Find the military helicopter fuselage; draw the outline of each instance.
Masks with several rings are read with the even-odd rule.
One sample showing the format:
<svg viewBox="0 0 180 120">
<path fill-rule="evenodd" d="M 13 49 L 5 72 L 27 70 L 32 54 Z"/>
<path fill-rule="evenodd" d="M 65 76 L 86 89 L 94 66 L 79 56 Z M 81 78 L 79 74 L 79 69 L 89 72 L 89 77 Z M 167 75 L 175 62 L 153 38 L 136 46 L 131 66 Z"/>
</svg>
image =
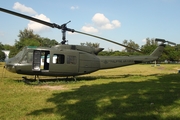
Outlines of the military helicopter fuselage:
<svg viewBox="0 0 180 120">
<path fill-rule="evenodd" d="M 57 45 L 50 48 L 42 47 L 36 47 L 30 46 L 26 47 L 21 51 L 14 57 L 9 59 L 6 63 L 6 69 L 12 72 L 19 73 L 17 74 L 35 75 L 56 76 L 72 76 L 90 73 L 100 69 L 100 59 L 94 54 L 96 54 L 102 50 L 104 49 L 100 48 L 95 49 L 91 47 L 75 45 Z"/>
<path fill-rule="evenodd" d="M 124 66 L 150 61 L 157 59 L 161 53 L 164 47 L 163 45 L 159 46 L 154 52 L 154 53 L 148 56 L 116 56 L 112 57 L 106 56 L 97 56 L 98 53 L 104 49 L 102 48 L 95 48 L 86 46 L 74 45 L 57 45 L 50 48 L 42 47 L 36 47 L 30 46 L 26 47 L 21 51 L 14 57 L 9 59 L 6 63 L 6 69 L 12 72 L 20 74 L 31 75 L 52 76 L 75 76 L 79 75 L 86 74 L 102 69 L 106 69 Z"/>
</svg>

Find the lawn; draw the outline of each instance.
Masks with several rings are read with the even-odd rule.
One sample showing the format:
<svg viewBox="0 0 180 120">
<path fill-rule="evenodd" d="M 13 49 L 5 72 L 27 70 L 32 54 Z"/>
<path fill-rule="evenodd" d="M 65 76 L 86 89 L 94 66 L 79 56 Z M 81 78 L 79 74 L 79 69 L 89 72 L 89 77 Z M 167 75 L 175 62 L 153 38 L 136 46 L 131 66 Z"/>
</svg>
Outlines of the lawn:
<svg viewBox="0 0 180 120">
<path fill-rule="evenodd" d="M 77 82 L 72 81 L 62 81 L 62 77 L 59 82 L 44 82 L 39 85 L 28 85 L 18 81 L 21 80 L 21 75 L 14 74 L 6 71 L 2 68 L 3 63 L 0 63 L 0 71 L 1 75 L 0 84 L 0 119 L 15 120 L 52 120 L 56 119 L 61 120 L 107 120 L 132 119 L 139 120 L 150 119 L 148 120 L 157 119 L 180 119 L 180 74 L 177 73 L 180 68 L 180 65 L 176 64 L 167 65 L 163 64 L 159 66 L 154 67 L 150 64 L 146 65 L 136 65 L 106 70 L 102 70 L 86 75 L 77 77 Z M 33 76 L 28 76 L 28 78 L 33 78 Z"/>
</svg>

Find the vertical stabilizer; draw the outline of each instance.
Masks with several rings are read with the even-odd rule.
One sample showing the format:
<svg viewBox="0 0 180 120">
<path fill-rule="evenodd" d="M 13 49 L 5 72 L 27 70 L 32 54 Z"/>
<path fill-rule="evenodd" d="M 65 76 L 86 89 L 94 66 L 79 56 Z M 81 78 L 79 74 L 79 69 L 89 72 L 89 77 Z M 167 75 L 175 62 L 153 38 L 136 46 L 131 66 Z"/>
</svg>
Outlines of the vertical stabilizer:
<svg viewBox="0 0 180 120">
<path fill-rule="evenodd" d="M 165 47 L 165 44 L 161 44 L 149 55 L 155 57 L 160 57 Z"/>
</svg>

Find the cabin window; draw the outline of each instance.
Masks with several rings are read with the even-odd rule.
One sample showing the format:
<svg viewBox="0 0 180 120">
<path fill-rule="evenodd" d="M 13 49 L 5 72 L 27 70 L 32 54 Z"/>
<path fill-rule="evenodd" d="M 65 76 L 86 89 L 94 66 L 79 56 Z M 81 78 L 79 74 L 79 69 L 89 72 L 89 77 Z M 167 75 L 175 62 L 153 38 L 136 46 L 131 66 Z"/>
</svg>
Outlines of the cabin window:
<svg viewBox="0 0 180 120">
<path fill-rule="evenodd" d="M 76 56 L 69 56 L 71 55 L 67 56 L 67 64 L 76 64 L 77 61 Z"/>
<path fill-rule="evenodd" d="M 52 61 L 53 59 L 53 63 L 58 64 L 64 64 L 65 60 L 65 56 L 62 54 L 54 54 L 53 57 Z"/>
<path fill-rule="evenodd" d="M 41 64 L 44 64 L 44 62 L 49 63 L 49 58 L 50 54 L 46 54 L 42 53 L 44 54 L 41 53 Z"/>
</svg>

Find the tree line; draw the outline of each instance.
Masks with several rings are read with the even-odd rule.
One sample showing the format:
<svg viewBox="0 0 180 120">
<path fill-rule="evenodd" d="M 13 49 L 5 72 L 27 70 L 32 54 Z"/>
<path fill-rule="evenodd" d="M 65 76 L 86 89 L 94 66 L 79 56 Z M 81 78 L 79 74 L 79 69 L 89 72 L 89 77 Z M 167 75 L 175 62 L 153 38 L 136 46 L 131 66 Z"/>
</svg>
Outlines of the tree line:
<svg viewBox="0 0 180 120">
<path fill-rule="evenodd" d="M 51 39 L 42 37 L 39 35 L 34 33 L 33 30 L 25 29 L 24 30 L 20 30 L 18 36 L 18 40 L 15 40 L 15 41 L 14 45 L 2 44 L 0 41 L 0 60 L 4 60 L 5 59 L 5 55 L 3 51 L 2 53 L 2 50 L 10 50 L 9 58 L 10 56 L 10 58 L 14 56 L 21 50 L 26 46 L 33 46 L 50 47 L 59 44 L 55 39 Z M 138 50 L 142 51 L 142 53 L 139 53 L 131 49 L 127 48 L 123 49 L 125 50 L 118 51 L 114 51 L 111 49 L 109 49 L 105 51 L 100 52 L 98 55 L 105 56 L 122 56 L 137 55 L 141 55 L 143 52 L 143 55 L 149 55 L 158 45 L 154 38 L 146 38 L 146 42 L 144 45 L 140 46 L 132 40 L 124 40 L 123 43 L 125 45 Z M 180 59 L 180 45 L 174 46 L 167 45 L 162 55 L 159 60 L 160 61 L 179 61 Z M 85 46 L 89 46 L 97 48 L 101 45 L 99 43 L 95 43 L 87 42 L 86 43 L 82 43 L 79 45 Z"/>
<path fill-rule="evenodd" d="M 0 51 L 3 50 L 10 50 L 9 58 L 10 56 L 10 58 L 14 56 L 21 50 L 26 46 L 34 46 L 49 47 L 55 45 L 59 44 L 58 43 L 55 39 L 51 39 L 42 37 L 40 35 L 36 34 L 34 34 L 33 30 L 25 29 L 24 30 L 20 30 L 18 36 L 19 39 L 15 41 L 14 45 L 10 45 L 6 44 L 3 45 L 0 41 Z M 2 60 L 4 57 L 3 52 L 1 56 L 1 51 L 0 53 L 0 59 Z"/>
</svg>

